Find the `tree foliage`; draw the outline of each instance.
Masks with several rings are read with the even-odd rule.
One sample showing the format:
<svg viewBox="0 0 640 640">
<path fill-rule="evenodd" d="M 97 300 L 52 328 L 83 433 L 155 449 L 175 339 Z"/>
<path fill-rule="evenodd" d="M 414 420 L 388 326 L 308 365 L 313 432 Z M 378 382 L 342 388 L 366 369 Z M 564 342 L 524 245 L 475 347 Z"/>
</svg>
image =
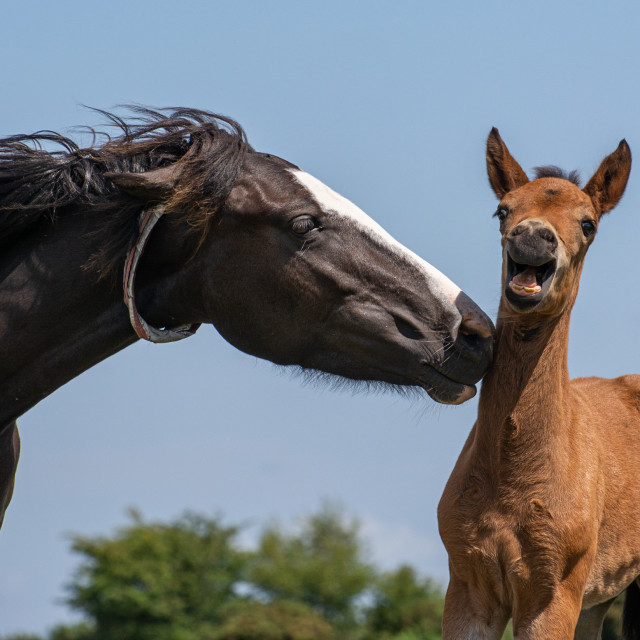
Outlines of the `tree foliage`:
<svg viewBox="0 0 640 640">
<path fill-rule="evenodd" d="M 602 631 L 602 640 L 617 640 L 622 637 L 622 623 L 624 600 L 625 596 L 623 595 L 618 597 L 609 610 L 605 618 Z"/>
<path fill-rule="evenodd" d="M 283 601 L 276 601 L 268 603 L 263 603 L 255 601 L 239 601 L 226 608 L 224 612 L 224 620 L 216 632 L 214 640 L 335 640 L 334 630 L 330 623 L 315 613 L 307 606 L 299 602 Z"/>
<path fill-rule="evenodd" d="M 235 598 L 235 586 L 242 579 L 247 557 L 232 545 L 238 528 L 223 526 L 217 521 L 190 514 L 175 522 L 166 525 L 145 523 L 134 513 L 134 524 L 121 530 L 112 538 L 89 539 L 76 536 L 72 548 L 84 558 L 69 587 L 69 604 L 95 623 L 96 637 L 102 640 L 201 640 L 214 637 L 215 627 L 221 622 L 220 609 Z"/>
<path fill-rule="evenodd" d="M 437 640 L 441 634 L 441 624 L 444 601 L 442 591 L 430 578 L 419 578 L 414 568 L 404 564 L 395 571 L 381 575 L 373 591 L 374 601 L 367 613 L 367 626 L 372 638 L 396 638 L 411 631 L 411 637 L 422 640 Z"/>
<path fill-rule="evenodd" d="M 359 538 L 357 521 L 347 521 L 337 509 L 327 506 L 321 512 L 306 519 L 299 534 L 288 534 L 274 526 L 267 528 L 262 534 L 258 549 L 253 555 L 249 566 L 248 579 L 270 603 L 279 600 L 298 601 L 338 628 L 347 630 L 355 624 L 357 599 L 371 583 L 375 574 L 373 567 L 365 560 L 362 542 Z"/>
</svg>

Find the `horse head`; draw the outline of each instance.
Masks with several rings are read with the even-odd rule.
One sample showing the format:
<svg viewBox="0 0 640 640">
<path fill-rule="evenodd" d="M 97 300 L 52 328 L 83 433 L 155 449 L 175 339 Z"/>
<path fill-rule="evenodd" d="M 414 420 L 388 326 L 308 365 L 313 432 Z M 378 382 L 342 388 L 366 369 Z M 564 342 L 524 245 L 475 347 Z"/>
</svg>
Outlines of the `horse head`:
<svg viewBox="0 0 640 640">
<path fill-rule="evenodd" d="M 157 227 L 140 269 L 147 281 L 155 281 L 152 296 L 139 294 L 144 314 L 161 326 L 210 322 L 231 344 L 248 353 L 284 365 L 296 365 L 349 379 L 423 387 L 436 401 L 457 404 L 475 395 L 475 385 L 490 364 L 494 325 L 472 300 L 439 271 L 400 244 L 354 204 L 296 166 L 280 158 L 240 145 L 241 154 L 226 189 L 206 178 L 206 166 L 200 166 L 195 157 L 143 172 L 108 173 L 111 181 L 149 207 L 160 202 L 173 221 Z M 174 239 L 180 223 L 204 229 L 188 251 L 176 250 L 184 241 Z M 184 263 L 166 279 L 153 278 L 154 270 L 166 269 L 171 254 Z M 208 201 L 207 189 L 213 186 L 224 195 Z"/>
</svg>

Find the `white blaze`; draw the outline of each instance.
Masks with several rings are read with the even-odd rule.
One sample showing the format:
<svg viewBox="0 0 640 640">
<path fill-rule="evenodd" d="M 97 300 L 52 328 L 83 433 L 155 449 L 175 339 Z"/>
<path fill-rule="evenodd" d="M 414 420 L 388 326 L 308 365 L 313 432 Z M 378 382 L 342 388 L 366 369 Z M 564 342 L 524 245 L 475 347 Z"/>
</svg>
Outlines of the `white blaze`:
<svg viewBox="0 0 640 640">
<path fill-rule="evenodd" d="M 322 210 L 326 213 L 347 217 L 363 231 L 387 247 L 394 253 L 401 256 L 407 261 L 415 265 L 439 290 L 444 298 L 453 304 L 462 290 L 437 269 L 393 238 L 388 232 L 348 199 L 335 192 L 315 177 L 301 170 L 291 170 L 296 179 L 309 191 Z M 432 292 L 435 296 L 439 292 Z"/>
</svg>

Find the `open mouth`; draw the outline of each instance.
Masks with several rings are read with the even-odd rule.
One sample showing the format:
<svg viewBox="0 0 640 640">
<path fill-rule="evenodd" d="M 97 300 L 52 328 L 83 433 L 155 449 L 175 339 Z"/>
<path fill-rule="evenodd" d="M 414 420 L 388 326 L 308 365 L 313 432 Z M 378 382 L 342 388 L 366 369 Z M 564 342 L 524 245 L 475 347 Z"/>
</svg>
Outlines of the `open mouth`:
<svg viewBox="0 0 640 640">
<path fill-rule="evenodd" d="M 505 293 L 509 301 L 520 307 L 530 307 L 537 304 L 542 300 L 552 281 L 556 270 L 556 261 L 554 260 L 538 265 L 529 265 L 516 262 L 507 253 L 507 283 Z"/>
</svg>

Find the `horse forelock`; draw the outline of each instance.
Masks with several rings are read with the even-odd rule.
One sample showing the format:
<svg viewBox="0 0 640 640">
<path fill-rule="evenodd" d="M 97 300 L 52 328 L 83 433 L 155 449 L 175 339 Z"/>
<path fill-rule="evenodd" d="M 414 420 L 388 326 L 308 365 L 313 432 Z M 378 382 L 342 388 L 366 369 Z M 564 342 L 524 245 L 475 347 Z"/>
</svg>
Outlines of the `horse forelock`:
<svg viewBox="0 0 640 640">
<path fill-rule="evenodd" d="M 235 182 L 246 152 L 251 150 L 242 127 L 229 118 L 201 110 L 184 108 L 156 111 L 140 107 L 128 107 L 130 116 L 127 120 L 109 112 L 98 110 L 119 133 L 116 137 L 88 128 L 93 137 L 92 145 L 83 149 L 72 139 L 52 131 L 41 131 L 34 134 L 10 136 L 0 140 L 0 246 L 20 234 L 26 233 L 42 219 L 84 209 L 100 211 L 96 219 L 96 232 L 104 230 L 107 241 L 92 263 L 105 273 L 119 266 L 119 259 L 133 241 L 137 226 L 131 223 L 148 203 L 121 191 L 106 174 L 143 173 L 170 166 L 175 167 L 177 180 L 165 205 L 167 212 L 188 214 L 191 228 L 202 233 L 211 217 L 224 202 Z M 101 135 L 107 140 L 102 144 L 96 144 Z"/>
</svg>

